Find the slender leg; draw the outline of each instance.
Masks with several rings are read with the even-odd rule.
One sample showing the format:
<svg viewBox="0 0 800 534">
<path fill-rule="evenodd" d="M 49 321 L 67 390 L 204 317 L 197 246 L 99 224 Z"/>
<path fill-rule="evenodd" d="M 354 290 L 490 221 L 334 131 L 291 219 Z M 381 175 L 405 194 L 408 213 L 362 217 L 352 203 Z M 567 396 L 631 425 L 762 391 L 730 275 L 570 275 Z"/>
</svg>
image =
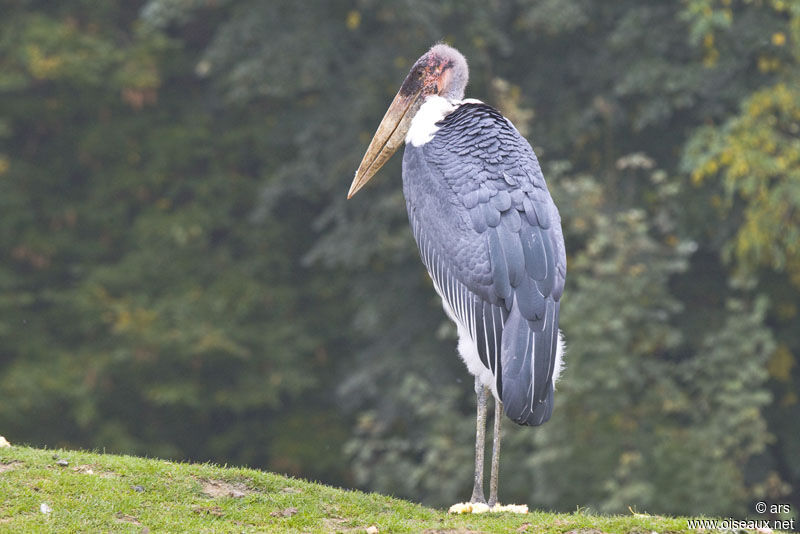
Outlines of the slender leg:
<svg viewBox="0 0 800 534">
<path fill-rule="evenodd" d="M 493 447 L 491 464 L 490 487 L 490 495 L 488 505 L 491 507 L 498 503 L 498 488 L 499 460 L 501 440 L 501 428 L 503 405 L 499 399 L 495 399 Z"/>
<path fill-rule="evenodd" d="M 487 410 L 487 405 L 488 389 L 480 383 L 476 377 L 475 386 L 477 397 L 476 435 L 475 456 L 475 464 L 474 485 L 472 495 L 470 502 L 475 503 L 486 503 L 483 486 L 484 466 L 485 430 Z"/>
</svg>

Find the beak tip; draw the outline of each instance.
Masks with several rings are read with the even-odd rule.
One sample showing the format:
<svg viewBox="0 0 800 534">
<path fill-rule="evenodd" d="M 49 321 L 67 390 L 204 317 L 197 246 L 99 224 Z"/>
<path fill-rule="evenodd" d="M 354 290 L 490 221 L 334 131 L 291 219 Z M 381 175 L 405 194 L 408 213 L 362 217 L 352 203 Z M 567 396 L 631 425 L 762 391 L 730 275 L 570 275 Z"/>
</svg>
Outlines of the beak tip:
<svg viewBox="0 0 800 534">
<path fill-rule="evenodd" d="M 410 120 L 420 104 L 419 100 L 422 93 L 422 88 L 415 93 L 408 95 L 398 92 L 378 127 L 356 172 L 347 197 L 351 198 L 365 185 L 400 147 L 410 126 Z"/>
</svg>

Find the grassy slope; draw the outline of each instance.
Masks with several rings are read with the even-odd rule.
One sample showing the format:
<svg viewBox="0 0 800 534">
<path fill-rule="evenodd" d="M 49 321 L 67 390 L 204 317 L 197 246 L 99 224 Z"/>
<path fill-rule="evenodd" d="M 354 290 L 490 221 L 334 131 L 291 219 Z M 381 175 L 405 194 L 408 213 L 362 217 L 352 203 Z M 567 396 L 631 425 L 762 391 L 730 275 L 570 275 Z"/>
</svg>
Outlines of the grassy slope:
<svg viewBox="0 0 800 534">
<path fill-rule="evenodd" d="M 386 496 L 339 489 L 250 469 L 228 468 L 205 464 L 187 464 L 132 457 L 82 452 L 11 447 L 0 449 L 0 532 L 284 532 L 365 532 L 366 527 L 375 526 L 382 532 L 529 532 L 539 534 L 597 530 L 612 533 L 657 533 L 688 531 L 685 519 L 643 515 L 603 516 L 582 513 L 564 514 L 534 513 L 457 516 Z M 53 510 L 45 514 L 40 510 L 44 502 Z M 58 460 L 68 460 L 68 466 L 57 465 Z"/>
</svg>

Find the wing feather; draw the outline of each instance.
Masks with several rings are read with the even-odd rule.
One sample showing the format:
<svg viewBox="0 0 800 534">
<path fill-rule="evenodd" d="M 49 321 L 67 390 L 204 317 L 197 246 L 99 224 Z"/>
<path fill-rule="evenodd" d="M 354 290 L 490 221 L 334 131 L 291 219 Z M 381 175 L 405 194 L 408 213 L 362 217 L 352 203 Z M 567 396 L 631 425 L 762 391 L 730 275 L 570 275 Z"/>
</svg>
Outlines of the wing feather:
<svg viewBox="0 0 800 534">
<path fill-rule="evenodd" d="M 507 415 L 520 424 L 539 425 L 548 419 L 552 411 L 553 387 L 558 347 L 558 315 L 567 267 L 558 211 L 552 201 L 533 151 L 512 125 L 491 107 L 480 104 L 463 104 L 442 120 L 432 140 L 418 148 L 408 144 L 403 163 L 403 182 L 409 216 L 422 259 L 450 317 L 459 325 L 459 336 L 466 337 L 476 356 L 474 364 L 489 374 L 495 395 L 503 401 Z M 483 375 L 481 370 L 476 371 L 463 353 L 471 372 Z"/>
</svg>

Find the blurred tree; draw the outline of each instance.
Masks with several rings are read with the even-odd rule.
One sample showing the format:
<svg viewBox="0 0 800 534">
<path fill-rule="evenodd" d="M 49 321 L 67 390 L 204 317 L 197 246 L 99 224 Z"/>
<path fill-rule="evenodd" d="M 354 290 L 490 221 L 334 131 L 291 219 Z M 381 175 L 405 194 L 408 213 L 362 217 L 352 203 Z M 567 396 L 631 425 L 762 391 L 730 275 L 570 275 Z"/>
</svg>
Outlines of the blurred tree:
<svg viewBox="0 0 800 534">
<path fill-rule="evenodd" d="M 532 141 L 564 218 L 570 268 L 562 313 L 569 354 L 552 422 L 535 430 L 507 425 L 502 498 L 560 510 L 586 505 L 604 510 L 745 515 L 748 500 L 791 496 L 800 510 L 800 454 L 791 422 L 798 416 L 797 254 L 796 141 L 798 16 L 792 3 L 776 1 L 690 0 L 680 3 L 588 0 L 396 2 L 341 0 L 304 4 L 247 0 L 162 0 L 106 6 L 76 0 L 52 5 L 7 1 L 0 36 L 0 254 L 1 391 L 0 429 L 23 440 L 246 463 L 389 492 L 440 505 L 465 496 L 470 483 L 474 402 L 471 379 L 455 354 L 455 329 L 445 318 L 409 235 L 396 158 L 356 201 L 345 202 L 346 188 L 369 137 L 414 58 L 442 37 L 461 49 L 472 63 L 470 95 L 500 107 Z"/>
<path fill-rule="evenodd" d="M 748 78 L 758 82 L 731 113 L 696 129 L 687 142 L 682 164 L 683 170 L 690 175 L 699 199 L 713 207 L 713 216 L 698 221 L 698 227 L 717 244 L 721 259 L 730 268 L 735 284 L 768 294 L 770 303 L 767 320 L 779 344 L 767 364 L 773 401 L 766 414 L 772 439 L 769 454 L 760 460 L 760 469 L 768 474 L 755 489 L 775 500 L 790 498 L 797 510 L 800 506 L 800 437 L 788 422 L 800 418 L 800 367 L 796 364 L 800 350 L 800 329 L 798 325 L 798 305 L 800 295 L 800 90 L 800 3 L 776 0 L 760 3 L 745 1 L 733 11 L 729 2 L 691 2 L 689 10 L 693 34 L 703 42 L 709 56 L 715 62 L 740 60 L 737 49 L 730 45 L 739 41 L 742 31 L 753 32 L 759 39 L 749 45 L 750 53 L 742 68 Z"/>
<path fill-rule="evenodd" d="M 338 285 L 327 272 L 299 266 L 313 234 L 303 222 L 304 202 L 297 200 L 256 221 L 252 216 L 264 174 L 272 170 L 276 146 L 265 144 L 276 124 L 251 117 L 254 107 L 220 106 L 208 97 L 208 88 L 191 73 L 196 53 L 183 47 L 201 30 L 169 35 L 138 23 L 138 10 L 131 5 L 101 8 L 78 1 L 33 11 L 25 6 L 4 12 L 1 122 L 4 130 L 0 199 L 3 204 L 0 327 L 2 334 L 0 427 L 19 440 L 51 445 L 101 447 L 105 450 L 265 465 L 288 472 L 342 480 L 344 470 L 339 459 L 345 426 L 334 404 L 327 402 L 333 394 L 331 347 L 347 344 L 339 329 L 323 319 L 348 308 L 328 298 Z M 328 447 L 311 451 L 285 446 L 307 434 L 300 422 L 310 422 L 331 441 Z M 285 410 L 301 396 L 309 401 L 305 410 Z"/>
</svg>

